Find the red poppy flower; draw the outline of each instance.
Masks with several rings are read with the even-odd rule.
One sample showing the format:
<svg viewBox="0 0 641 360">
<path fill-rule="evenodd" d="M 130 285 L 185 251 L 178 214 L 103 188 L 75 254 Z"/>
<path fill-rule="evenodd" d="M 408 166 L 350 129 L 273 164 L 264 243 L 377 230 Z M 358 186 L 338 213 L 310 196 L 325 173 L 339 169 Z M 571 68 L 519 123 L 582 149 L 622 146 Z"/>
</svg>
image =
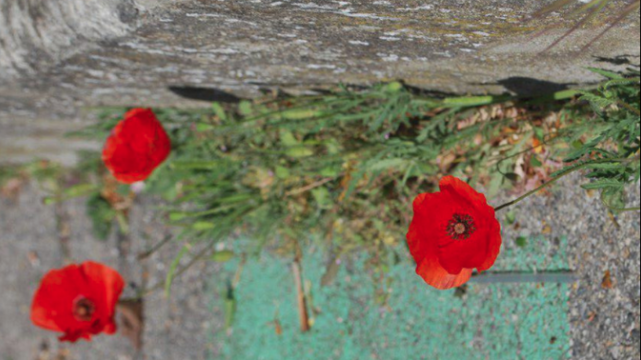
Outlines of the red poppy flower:
<svg viewBox="0 0 641 360">
<path fill-rule="evenodd" d="M 119 273 L 112 269 L 101 264 L 90 262 L 86 262 L 81 265 L 71 265 L 59 270 L 53 270 L 46 274 L 34 297 L 32 306 L 31 315 L 32 322 L 37 326 L 47 330 L 65 333 L 59 340 L 73 342 L 82 338 L 91 341 L 91 336 L 102 333 L 114 334 L 116 330 L 116 325 L 114 321 L 115 308 L 125 284 Z"/>
<path fill-rule="evenodd" d="M 144 180 L 168 157 L 171 149 L 170 139 L 151 109 L 136 108 L 126 113 L 124 119 L 116 126 L 107 140 L 103 150 L 102 159 L 106 166 L 118 181 L 129 184 Z"/>
<path fill-rule="evenodd" d="M 485 271 L 493 266 L 499 254 L 502 242 L 500 225 L 496 218 L 494 209 L 488 205 L 485 196 L 477 192 L 464 182 L 456 178 L 449 176 L 442 179 L 440 183 L 440 192 L 421 194 L 413 201 L 414 215 L 407 236 L 407 240 L 410 251 L 417 264 L 416 272 L 431 286 L 443 290 L 461 286 L 470 280 L 474 267 L 480 272 Z"/>
</svg>

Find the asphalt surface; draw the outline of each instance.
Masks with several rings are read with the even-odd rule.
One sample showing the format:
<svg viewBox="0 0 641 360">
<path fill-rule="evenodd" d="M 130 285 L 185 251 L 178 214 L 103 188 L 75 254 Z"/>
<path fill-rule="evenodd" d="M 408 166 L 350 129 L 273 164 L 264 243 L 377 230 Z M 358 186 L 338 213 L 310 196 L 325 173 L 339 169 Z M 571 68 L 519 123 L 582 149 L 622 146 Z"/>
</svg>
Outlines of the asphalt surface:
<svg viewBox="0 0 641 360">
<path fill-rule="evenodd" d="M 136 287 L 153 285 L 163 281 L 169 265 L 180 248 L 172 243 L 146 260 L 140 262 L 136 256 L 172 234 L 155 212 L 157 204 L 148 200 L 137 203 L 132 212 L 132 233 L 130 243 L 114 235 L 108 241 L 102 242 L 93 238 L 82 200 L 74 200 L 59 207 L 42 205 L 43 192 L 32 184 L 24 187 L 16 199 L 0 198 L 0 270 L 3 275 L 0 282 L 0 360 L 63 360 L 212 359 L 208 354 L 215 354 L 221 345 L 212 340 L 211 334 L 222 331 L 223 317 L 219 309 L 211 307 L 213 297 L 217 296 L 210 286 L 218 267 L 209 263 L 199 264 L 176 281 L 169 299 L 161 292 L 152 293 L 145 301 L 145 325 L 143 351 L 136 351 L 129 340 L 119 335 L 98 337 L 91 343 L 82 342 L 74 346 L 57 344 L 55 336 L 32 326 L 29 320 L 29 305 L 39 280 L 48 269 L 60 267 L 67 262 L 78 262 L 91 259 L 103 262 L 120 270 L 130 283 L 126 294 L 131 295 Z M 569 357 L 582 360 L 626 360 L 639 359 L 639 302 L 640 296 L 639 213 L 629 213 L 613 218 L 601 205 L 597 195 L 587 193 L 576 186 L 578 179 L 570 177 L 546 195 L 530 198 L 515 208 L 516 223 L 505 230 L 511 240 L 515 234 L 543 234 L 552 242 L 558 233 L 567 237 L 567 248 L 553 247 L 551 251 L 566 251 L 570 266 L 578 280 L 570 287 L 567 320 L 570 324 L 571 338 Z M 639 188 L 630 190 L 630 204 L 639 204 Z M 506 195 L 491 202 L 499 203 L 510 197 Z M 515 247 L 513 241 L 506 241 L 506 247 Z"/>
<path fill-rule="evenodd" d="M 40 279 L 49 269 L 62 267 L 65 263 L 92 260 L 99 261 L 119 270 L 128 283 L 124 297 L 132 296 L 140 286 L 153 286 L 164 280 L 168 266 L 179 249 L 173 242 L 144 261 L 137 260 L 137 256 L 169 236 L 169 231 L 155 216 L 153 203 L 137 204 L 132 211 L 130 247 L 115 235 L 103 242 L 93 236 L 90 223 L 85 213 L 84 200 L 74 200 L 59 207 L 42 205 L 43 192 L 35 186 L 29 185 L 21 191 L 17 199 L 0 199 L 0 270 L 4 275 L 0 281 L 0 360 L 72 360 L 205 359 L 208 330 L 216 331 L 206 292 L 206 280 L 215 268 L 197 265 L 175 282 L 170 298 L 166 298 L 163 291 L 156 291 L 145 298 L 144 342 L 142 351 L 137 351 L 130 340 L 120 335 L 96 337 L 91 343 L 82 341 L 74 345 L 57 343 L 56 335 L 35 328 L 29 321 L 29 306 Z"/>
<path fill-rule="evenodd" d="M 573 175 L 553 188 L 547 195 L 528 198 L 514 208 L 519 231 L 505 229 L 513 234 L 543 234 L 548 241 L 555 241 L 556 236 L 563 235 L 567 237 L 567 249 L 558 249 L 567 252 L 569 266 L 577 280 L 572 284 L 569 296 L 569 319 L 571 332 L 570 356 L 574 360 L 631 360 L 640 358 L 639 339 L 640 313 L 639 309 L 640 289 L 639 284 L 641 279 L 639 252 L 640 247 L 639 212 L 632 212 L 613 217 L 601 204 L 598 193 L 588 193 L 577 185 L 586 180 Z M 628 190 L 629 204 L 639 204 L 639 187 L 635 186 Z M 503 201 L 510 198 L 502 194 Z M 500 198 L 495 203 L 501 203 Z"/>
</svg>

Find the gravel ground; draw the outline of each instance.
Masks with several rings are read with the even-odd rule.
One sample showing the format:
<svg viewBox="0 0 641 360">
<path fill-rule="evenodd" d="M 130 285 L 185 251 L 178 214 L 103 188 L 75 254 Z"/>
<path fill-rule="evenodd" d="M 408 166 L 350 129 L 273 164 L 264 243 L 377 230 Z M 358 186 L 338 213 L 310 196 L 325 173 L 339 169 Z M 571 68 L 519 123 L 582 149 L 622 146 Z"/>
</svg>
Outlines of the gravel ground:
<svg viewBox="0 0 641 360">
<path fill-rule="evenodd" d="M 127 340 L 119 336 L 96 338 L 91 344 L 81 343 L 76 346 L 60 346 L 53 336 L 32 326 L 29 321 L 29 302 L 41 276 L 51 267 L 59 267 L 69 261 L 98 260 L 117 268 L 136 286 L 155 284 L 164 279 L 166 267 L 178 250 L 173 244 L 143 262 L 136 261 L 136 255 L 169 235 L 169 230 L 155 217 L 152 202 L 137 204 L 132 213 L 132 246 L 126 252 L 121 239 L 114 237 L 103 243 L 92 237 L 82 201 L 72 201 L 59 208 L 41 205 L 42 192 L 33 186 L 26 186 L 17 200 L 0 199 L 0 270 L 4 275 L 0 280 L 0 360 L 68 360 L 207 359 L 206 354 L 217 346 L 208 339 L 208 335 L 221 329 L 221 315 L 210 310 L 212 291 L 207 288 L 207 282 L 217 270 L 216 266 L 203 264 L 190 270 L 176 282 L 169 301 L 160 292 L 149 296 L 145 302 L 146 318 L 144 351 L 137 353 Z M 639 300 L 640 296 L 639 213 L 628 213 L 614 219 L 600 204 L 597 195 L 591 196 L 575 185 L 580 179 L 569 177 L 549 194 L 528 199 L 515 208 L 517 223 L 506 230 L 506 246 L 515 246 L 511 240 L 522 234 L 535 235 L 542 234 L 551 240 L 558 235 L 568 236 L 568 248 L 553 247 L 551 251 L 567 251 L 571 269 L 577 273 L 578 280 L 571 289 L 568 319 L 571 325 L 572 346 L 570 355 L 577 360 L 620 360 L 639 359 Z M 630 190 L 630 203 L 639 203 L 639 188 Z M 499 204 L 509 197 L 492 201 Z M 605 281 L 609 271 L 611 283 Z"/>
<path fill-rule="evenodd" d="M 547 196 L 531 197 L 515 207 L 519 230 L 505 229 L 504 240 L 520 234 L 542 234 L 551 240 L 557 235 L 565 235 L 568 239 L 567 253 L 570 267 L 577 275 L 578 281 L 570 288 L 569 319 L 572 333 L 571 358 L 579 360 L 631 360 L 640 358 L 639 341 L 640 312 L 639 308 L 640 296 L 640 229 L 638 212 L 627 213 L 617 217 L 611 216 L 601 203 L 598 194 L 590 194 L 580 188 L 577 184 L 584 180 L 576 175 L 561 181 Z M 639 204 L 639 187 L 629 189 L 629 204 Z M 610 274 L 611 284 L 607 284 L 606 273 Z M 499 203 L 509 198 L 504 197 L 495 201 Z M 504 246 L 512 246 L 508 241 Z"/>
<path fill-rule="evenodd" d="M 152 203 L 138 204 L 132 211 L 131 248 L 125 253 L 116 235 L 104 242 L 95 239 L 91 232 L 90 223 L 85 214 L 84 202 L 79 200 L 66 203 L 60 208 L 42 205 L 43 193 L 33 186 L 27 186 L 16 200 L 0 199 L 0 272 L 6 275 L 0 278 L 0 340 L 0 360 L 123 360 L 146 359 L 152 360 L 205 359 L 205 352 L 208 348 L 207 330 L 216 331 L 212 313 L 209 309 L 210 296 L 204 296 L 206 280 L 215 267 L 196 266 L 176 281 L 169 301 L 160 291 L 148 296 L 144 305 L 146 314 L 143 352 L 136 351 L 129 340 L 118 335 L 97 337 L 90 343 L 82 341 L 72 346 L 59 344 L 55 336 L 32 326 L 29 320 L 29 304 L 41 277 L 51 268 L 58 268 L 69 262 L 80 262 L 90 259 L 102 262 L 119 270 L 129 283 L 124 296 L 132 294 L 134 289 L 145 284 L 153 285 L 163 281 L 166 273 L 165 264 L 169 264 L 178 250 L 172 243 L 144 262 L 137 262 L 136 255 L 163 240 L 170 232 L 154 216 Z"/>
<path fill-rule="evenodd" d="M 597 359 L 602 360 L 639 359 L 641 353 L 639 347 L 640 309 L 640 256 L 639 212 L 629 213 L 613 219 L 604 211 L 597 198 L 587 199 L 586 207 L 580 208 L 574 205 L 575 199 L 582 199 L 586 196 L 580 192 L 560 194 L 559 205 L 565 216 L 556 220 L 553 226 L 568 226 L 573 235 L 569 244 L 570 264 L 579 273 L 580 279 L 573 288 L 570 296 L 571 306 L 570 318 L 573 338 L 573 354 L 575 359 Z M 639 204 L 639 188 L 632 190 L 631 203 Z M 611 286 L 606 274 L 610 274 Z"/>
</svg>

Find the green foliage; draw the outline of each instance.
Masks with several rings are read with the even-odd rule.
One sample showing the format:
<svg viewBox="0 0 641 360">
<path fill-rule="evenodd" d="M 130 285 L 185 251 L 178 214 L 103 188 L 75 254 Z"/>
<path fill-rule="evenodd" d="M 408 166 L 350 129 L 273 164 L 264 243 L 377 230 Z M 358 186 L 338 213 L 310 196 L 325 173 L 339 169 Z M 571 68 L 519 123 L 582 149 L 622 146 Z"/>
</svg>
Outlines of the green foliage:
<svg viewBox="0 0 641 360">
<path fill-rule="evenodd" d="M 603 203 L 612 210 L 617 211 L 626 209 L 624 191 L 627 186 L 633 183 L 638 183 L 640 176 L 640 166 L 639 155 L 640 147 L 639 72 L 631 70 L 626 76 L 601 70 L 592 70 L 610 79 L 594 91 L 581 93 L 581 100 L 588 102 L 596 115 L 572 130 L 583 134 L 586 126 L 592 129 L 584 141 L 575 144 L 573 151 L 569 153 L 564 161 L 576 163 L 563 170 L 564 172 L 573 171 L 577 169 L 589 169 L 587 176 L 592 182 L 583 186 L 586 190 L 601 190 Z"/>
<path fill-rule="evenodd" d="M 596 90 L 580 93 L 582 101 L 571 100 L 578 91 L 565 91 L 537 99 L 521 100 L 513 98 L 488 96 L 438 99 L 414 93 L 398 83 L 384 84 L 362 91 L 341 87 L 337 91 L 319 96 L 243 101 L 236 105 L 213 104 L 209 109 L 197 110 L 155 109 L 172 139 L 172 155 L 146 182 L 146 192 L 160 195 L 170 204 L 166 211 L 169 222 L 181 230 L 177 240 L 186 245 L 171 265 L 165 284 L 167 293 L 174 278 L 186 266 L 200 260 L 226 261 L 235 254 L 258 253 L 267 247 L 272 252 L 294 258 L 311 233 L 321 234 L 316 245 L 325 247 L 330 257 L 358 250 L 371 254 L 370 267 L 383 274 L 388 260 L 398 258 L 396 245 L 402 241 L 412 215 L 411 202 L 418 193 L 434 191 L 440 176 L 452 174 L 467 179 L 473 184 L 483 184 L 490 196 L 505 188 L 525 183 L 522 168 L 547 169 L 549 160 L 566 160 L 566 167 L 550 177 L 587 169 L 592 182 L 583 187 L 601 191 L 605 204 L 621 210 L 624 186 L 639 180 L 639 73 L 634 71 L 624 75 L 595 70 L 609 79 Z M 108 234 L 115 215 L 96 192 L 88 203 L 95 230 L 101 239 Z M 79 135 L 104 139 L 126 109 L 102 109 L 103 122 Z M 99 155 L 83 163 L 85 169 L 100 169 Z M 533 154 L 533 139 L 547 148 L 544 155 Z M 232 251 L 216 251 L 218 242 L 233 242 Z M 325 282 L 330 284 L 335 270 L 329 261 Z M 545 120 L 552 112 L 558 120 L 550 122 Z M 508 222 L 515 222 L 514 214 L 508 214 Z"/>
<path fill-rule="evenodd" d="M 358 249 L 376 254 L 392 251 L 406 230 L 411 214 L 409 205 L 416 194 L 434 190 L 435 182 L 441 175 L 454 174 L 469 178 L 471 182 L 483 181 L 492 193 L 521 180 L 515 173 L 517 158 L 511 155 L 531 152 L 529 141 L 532 137 L 552 143 L 549 157 L 565 155 L 568 165 L 565 171 L 587 169 L 594 182 L 585 187 L 602 190 L 604 200 L 610 207 L 619 208 L 623 188 L 638 175 L 639 121 L 639 103 L 638 72 L 621 75 L 595 70 L 609 79 L 598 90 L 580 93 L 584 102 L 559 103 L 550 100 L 567 96 L 563 94 L 546 97 L 547 103 L 532 101 L 528 111 L 543 114 L 560 110 L 562 130 L 552 135 L 543 127 L 509 117 L 465 123 L 480 107 L 513 100 L 502 97 L 481 97 L 438 99 L 421 97 L 394 83 L 358 92 L 345 88 L 328 95 L 268 101 L 242 102 L 236 109 L 215 104 L 213 114 L 204 115 L 197 123 L 191 140 L 173 154 L 169 167 L 182 185 L 176 199 L 182 208 L 171 213 L 172 222 L 184 229 L 183 235 L 197 241 L 218 242 L 240 233 L 254 240 L 242 251 L 258 252 L 268 243 L 273 251 L 293 256 L 300 242 L 311 232 L 325 233 L 328 246 L 342 252 Z M 506 145 L 501 143 L 506 128 L 519 139 Z M 530 165 L 542 168 L 542 161 L 531 156 Z M 448 163 L 443 159 L 448 153 L 454 158 Z"/>
<path fill-rule="evenodd" d="M 360 249 L 374 253 L 390 251 L 402 238 L 409 220 L 408 204 L 417 193 L 433 190 L 433 178 L 452 171 L 471 172 L 486 165 L 489 160 L 468 144 L 480 133 L 489 137 L 512 120 L 473 126 L 461 132 L 455 120 L 470 115 L 474 106 L 505 100 L 495 97 L 439 99 L 421 97 L 411 92 L 399 83 L 390 83 L 359 92 L 344 87 L 328 95 L 285 99 L 244 101 L 236 106 L 213 104 L 210 109 L 185 111 L 170 109 L 155 109 L 172 140 L 172 155 L 146 182 L 146 192 L 159 194 L 173 205 L 168 211 L 168 220 L 182 231 L 177 240 L 189 243 L 171 265 L 165 284 L 167 293 L 174 277 L 181 272 L 182 259 L 189 265 L 196 259 L 226 261 L 235 253 L 216 250 L 213 245 L 242 235 L 254 241 L 234 244 L 236 252 L 258 253 L 266 246 L 277 253 L 292 257 L 309 232 L 325 233 L 330 248 L 337 248 L 340 253 Z M 106 238 L 110 232 L 116 213 L 97 187 L 88 200 L 88 209 L 97 238 Z M 102 122 L 91 128 L 71 135 L 105 139 L 127 109 L 101 109 Z M 445 152 L 461 151 L 459 141 L 468 141 L 457 163 L 439 165 L 438 157 Z M 81 164 L 86 171 L 101 172 L 97 153 L 92 161 Z"/>
<path fill-rule="evenodd" d="M 173 263 L 165 283 L 167 291 L 186 258 L 225 261 L 234 253 L 215 251 L 214 244 L 242 237 L 253 241 L 234 241 L 234 252 L 258 253 L 266 247 L 279 254 L 293 257 L 310 232 L 323 234 L 326 248 L 334 253 L 345 253 L 357 250 L 372 254 L 371 266 L 384 270 L 387 259 L 397 257 L 396 246 L 404 237 L 411 215 L 411 201 L 419 193 L 435 190 L 435 182 L 440 176 L 453 173 L 476 182 L 490 182 L 495 192 L 518 181 L 514 172 L 517 158 L 509 158 L 508 153 L 528 151 L 528 142 L 535 134 L 543 138 L 547 134 L 530 124 L 508 116 L 469 122 L 480 107 L 506 102 L 506 97 L 481 97 L 436 99 L 414 94 L 397 82 L 360 91 L 344 88 L 328 95 L 274 100 L 243 101 L 236 106 L 214 104 L 210 110 L 197 111 L 157 110 L 157 115 L 169 130 L 173 145 L 172 157 L 147 181 L 147 191 L 162 195 L 174 205 L 168 212 L 168 220 L 182 230 L 178 240 L 188 240 L 194 251 L 183 250 Z M 497 146 L 506 128 L 520 139 L 517 143 Z M 537 105 L 536 110 L 546 112 L 561 105 L 553 103 L 545 106 Z M 122 112 L 104 113 L 107 120 L 122 117 Z M 105 137 L 109 128 L 92 132 Z M 332 267 L 330 263 L 326 283 L 331 282 Z"/>
<path fill-rule="evenodd" d="M 165 296 L 169 297 L 171 293 L 171 285 L 173 281 L 178 270 L 178 267 L 182 258 L 188 253 L 191 247 L 189 244 L 185 244 L 181 250 L 172 262 L 170 266 L 169 270 L 166 276 L 165 285 Z"/>
<path fill-rule="evenodd" d="M 472 172 L 487 165 L 490 159 L 484 155 L 489 149 L 483 144 L 471 146 L 471 139 L 481 134 L 493 138 L 505 124 L 521 127 L 512 119 L 475 125 L 462 131 L 455 120 L 470 114 L 469 108 L 505 100 L 491 97 L 446 99 L 442 100 L 417 96 L 397 82 L 362 91 L 343 88 L 329 95 L 264 101 L 243 101 L 236 108 L 214 103 L 211 112 L 197 116 L 176 113 L 156 112 L 164 124 L 176 124 L 176 116 L 189 119 L 173 128 L 172 139 L 180 129 L 189 129 L 184 141 L 175 141 L 170 161 L 150 179 L 148 191 L 172 195 L 165 198 L 175 200 L 175 208 L 169 212 L 169 221 L 183 229 L 182 236 L 194 242 L 218 242 L 240 233 L 254 240 L 240 251 L 258 252 L 268 244 L 272 250 L 292 256 L 302 240 L 311 231 L 327 234 L 330 247 L 386 251 L 401 240 L 408 224 L 408 206 L 417 193 L 434 190 L 433 178 L 443 174 L 437 157 L 448 151 L 463 151 L 458 163 L 446 165 L 445 172 Z"/>
<path fill-rule="evenodd" d="M 16 166 L 4 166 L 0 168 L 0 186 L 4 185 L 4 184 L 10 180 L 19 176 L 20 176 L 19 172 L 19 168 Z"/>
<path fill-rule="evenodd" d="M 99 193 L 93 193 L 88 199 L 86 204 L 87 212 L 92 223 L 93 232 L 95 237 L 100 240 L 107 240 L 112 230 L 112 226 L 114 222 L 116 215 L 115 211 L 106 199 L 104 199 Z"/>
</svg>

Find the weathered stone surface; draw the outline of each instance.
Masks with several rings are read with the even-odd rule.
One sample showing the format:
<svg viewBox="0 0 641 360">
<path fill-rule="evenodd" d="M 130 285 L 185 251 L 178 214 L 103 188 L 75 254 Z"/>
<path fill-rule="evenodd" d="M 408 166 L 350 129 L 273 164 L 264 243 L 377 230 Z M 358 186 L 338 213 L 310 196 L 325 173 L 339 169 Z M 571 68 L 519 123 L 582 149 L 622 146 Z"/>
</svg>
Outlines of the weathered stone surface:
<svg viewBox="0 0 641 360">
<path fill-rule="evenodd" d="M 35 75 L 51 65 L 63 60 L 73 54 L 82 51 L 87 44 L 117 36 L 125 36 L 129 27 L 127 24 L 136 19 L 128 15 L 128 9 L 134 5 L 120 0 L 87 1 L 65 1 L 55 2 L 35 0 L 3 0 L 0 4 L 0 20 L 4 23 L 0 27 L 0 67 L 4 71 L 0 75 L 4 78 L 20 75 Z"/>
<path fill-rule="evenodd" d="M 187 100 L 168 89 L 191 87 L 216 89 L 241 97 L 258 96 L 263 89 L 281 88 L 294 92 L 330 87 L 340 83 L 368 85 L 376 82 L 400 79 L 420 88 L 455 93 L 501 93 L 506 91 L 528 94 L 549 90 L 551 86 L 580 85 L 594 81 L 598 78 L 585 69 L 590 66 L 616 67 L 603 59 L 620 57 L 621 62 L 639 63 L 639 14 L 618 26 L 585 53 L 580 48 L 603 29 L 605 16 L 590 28 L 580 30 L 551 52 L 539 54 L 566 30 L 559 27 L 535 38 L 533 33 L 555 22 L 570 27 L 567 14 L 529 22 L 524 21 L 542 5 L 539 0 L 470 0 L 306 1 L 289 0 L 183 1 L 117 0 L 84 1 L 0 0 L 0 141 L 2 153 L 16 152 L 16 147 L 6 145 L 8 138 L 22 137 L 40 127 L 32 124 L 59 121 L 62 128 L 88 117 L 79 109 L 99 105 L 200 106 L 204 103 Z"/>
</svg>

